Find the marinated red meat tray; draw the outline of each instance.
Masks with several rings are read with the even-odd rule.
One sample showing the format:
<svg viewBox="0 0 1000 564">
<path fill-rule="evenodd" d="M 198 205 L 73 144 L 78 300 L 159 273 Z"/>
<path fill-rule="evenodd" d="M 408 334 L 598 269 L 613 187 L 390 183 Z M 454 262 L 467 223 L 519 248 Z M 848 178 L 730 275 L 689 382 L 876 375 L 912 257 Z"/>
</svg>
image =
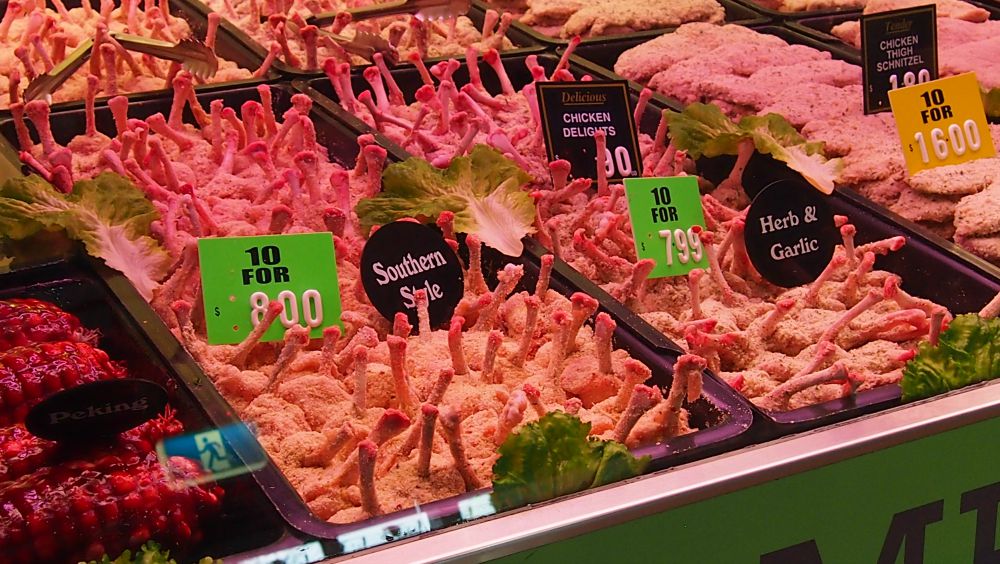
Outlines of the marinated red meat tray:
<svg viewBox="0 0 1000 564">
<path fill-rule="evenodd" d="M 259 487 L 248 476 L 197 485 L 184 485 L 177 478 L 196 478 L 203 473 L 200 461 L 172 456 L 164 467 L 154 450 L 158 442 L 171 436 L 211 429 L 214 423 L 199 399 L 215 393 L 203 383 L 180 378 L 175 360 L 162 356 L 152 343 L 148 323 L 152 313 L 121 275 L 80 256 L 16 270 L 3 275 L 0 301 L 0 385 L 3 389 L 0 404 L 0 498 L 5 509 L 0 524 L 2 549 L 6 562 L 78 562 L 137 548 L 152 540 L 182 558 L 231 556 L 272 544 L 285 534 L 283 525 Z M 35 436 L 24 426 L 28 408 L 57 393 L 92 382 L 136 378 L 155 382 L 168 391 L 168 407 L 159 416 L 105 440 L 80 442 L 54 441 Z M 253 527 L 259 534 L 249 538 L 239 532 Z M 112 408 L 98 405 L 97 412 Z"/>
</svg>

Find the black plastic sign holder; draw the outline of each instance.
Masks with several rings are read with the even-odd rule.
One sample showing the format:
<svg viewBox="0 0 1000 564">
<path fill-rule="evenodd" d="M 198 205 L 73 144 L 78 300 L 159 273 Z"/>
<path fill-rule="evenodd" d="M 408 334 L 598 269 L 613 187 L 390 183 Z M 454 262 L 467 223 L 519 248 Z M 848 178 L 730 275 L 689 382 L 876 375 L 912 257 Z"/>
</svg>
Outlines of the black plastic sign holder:
<svg viewBox="0 0 1000 564">
<path fill-rule="evenodd" d="M 861 16 L 862 56 L 864 104 L 865 114 L 874 114 L 891 110 L 888 95 L 890 90 L 938 79 L 938 62 L 936 4 L 928 5 Z"/>
</svg>

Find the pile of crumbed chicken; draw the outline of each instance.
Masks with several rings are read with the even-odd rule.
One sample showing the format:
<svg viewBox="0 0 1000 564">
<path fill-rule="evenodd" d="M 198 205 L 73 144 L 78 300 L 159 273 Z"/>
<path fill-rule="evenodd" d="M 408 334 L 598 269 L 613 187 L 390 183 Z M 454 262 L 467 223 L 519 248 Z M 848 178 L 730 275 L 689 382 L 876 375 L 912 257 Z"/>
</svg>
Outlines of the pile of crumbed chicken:
<svg viewBox="0 0 1000 564">
<path fill-rule="evenodd" d="M 381 36 L 399 51 L 401 59 L 441 57 L 462 54 L 469 45 L 479 49 L 509 49 L 514 46 L 506 36 L 513 17 L 491 10 L 487 12 L 482 27 L 477 27 L 466 15 L 440 20 L 426 20 L 412 16 L 388 16 L 354 22 L 346 10 L 379 3 L 374 1 L 310 0 L 233 2 L 229 0 L 206 0 L 206 4 L 214 11 L 230 21 L 254 40 L 268 48 L 270 57 L 279 59 L 292 68 L 317 71 L 322 60 L 331 57 L 354 64 L 367 64 L 366 59 L 349 51 L 331 37 L 330 33 L 352 39 L 360 32 Z M 308 20 L 312 16 L 331 12 L 337 13 L 335 20 L 326 26 L 311 25 Z"/>
<path fill-rule="evenodd" d="M 6 9 L 0 22 L 0 74 L 7 78 L 0 82 L 0 109 L 23 103 L 20 93 L 37 76 L 51 71 L 87 39 L 94 39 L 91 59 L 52 94 L 55 102 L 83 99 L 101 94 L 112 95 L 168 88 L 181 68 L 179 64 L 126 50 L 110 35 L 119 31 L 174 43 L 190 36 L 191 31 L 186 20 L 170 14 L 166 3 L 147 2 L 143 5 L 116 7 L 112 2 L 103 2 L 99 10 L 92 8 L 89 1 L 82 2 L 80 7 L 68 9 L 60 2 L 55 2 L 56 9 L 48 8 L 45 2 L 14 1 L 5 4 Z M 219 69 L 210 82 L 222 82 L 250 78 L 252 71 L 238 67 L 234 62 L 219 58 Z M 219 19 L 210 17 L 206 44 L 213 50 Z"/>
<path fill-rule="evenodd" d="M 489 0 L 491 6 L 519 15 L 519 21 L 544 34 L 555 37 L 570 38 L 575 36 L 592 37 L 631 33 L 653 29 L 675 27 L 688 22 L 721 23 L 725 18 L 725 9 L 715 0 L 649 0 L 641 2 L 624 2 L 610 0 Z"/>
<path fill-rule="evenodd" d="M 268 85 L 257 87 L 261 99 L 244 102 L 238 113 L 216 99 L 206 111 L 192 95 L 190 78 L 181 73 L 170 113 L 130 119 L 129 100 L 120 96 L 109 101 L 118 129 L 107 134 L 96 130 L 91 109 L 86 130 L 63 147 L 53 137 L 44 101 L 31 102 L 16 127 L 25 131 L 22 158 L 65 190 L 74 181 L 112 170 L 131 178 L 162 213 L 149 233 L 162 243 L 174 265 L 172 275 L 149 291 L 150 304 L 183 343 L 242 418 L 256 424 L 260 442 L 310 506 L 320 517 L 343 524 L 488 486 L 499 446 L 515 428 L 555 409 L 573 413 L 592 425 L 590 433 L 640 447 L 693 431 L 683 401 L 698 401 L 705 361 L 692 356 L 677 365 L 670 393 L 648 384 L 652 370 L 615 345 L 616 322 L 606 313 L 597 314 L 598 300 L 579 292 L 567 297 L 549 288 L 553 256 L 544 257 L 534 286 L 523 283 L 524 266 L 509 264 L 497 271 L 498 285 L 491 289 L 484 280 L 481 242 L 470 234 L 465 294 L 446 328 L 431 328 L 425 291 L 416 292 L 419 328 L 411 327 L 405 314 L 387 322 L 367 299 L 360 277 L 360 257 L 364 243 L 353 205 L 379 191 L 386 152 L 370 135 L 359 137 L 360 153 L 354 170 L 330 162 L 324 147 L 317 142 L 311 98 L 294 94 L 289 109 L 276 116 Z M 293 324 L 278 343 L 260 343 L 261 336 L 282 317 L 282 305 L 273 301 L 255 330 L 239 345 L 207 345 L 196 237 L 315 232 L 333 232 L 344 324 L 328 328 L 321 339 L 310 340 L 308 329 Z M 457 247 L 453 213 L 438 218 L 445 237 Z M 191 110 L 198 124 L 184 123 L 183 111 Z M 27 128 L 34 127 L 42 142 L 33 144 Z"/>
<path fill-rule="evenodd" d="M 863 115 L 861 68 L 835 59 L 828 53 L 800 45 L 790 45 L 780 38 L 741 27 L 688 24 L 673 32 L 624 52 L 614 68 L 618 73 L 684 103 L 701 102 L 718 104 L 732 119 L 751 114 L 777 113 L 784 116 L 811 141 L 824 141 L 827 157 L 843 157 L 844 167 L 837 180 L 896 213 L 994 263 L 1000 263 L 1000 159 L 994 158 L 932 169 L 909 176 L 892 113 Z M 973 23 L 941 17 L 941 72 L 943 76 L 974 70 L 982 85 L 1000 85 L 1000 75 L 989 55 L 996 51 L 986 46 L 998 37 L 987 37 L 995 22 Z M 950 27 L 983 26 L 986 36 L 966 34 L 968 44 L 942 32 Z M 996 146 L 1000 140 L 1000 126 L 991 125 L 989 132 Z"/>
<path fill-rule="evenodd" d="M 708 360 L 710 366 L 759 405 L 781 411 L 845 396 L 860 387 L 869 388 L 897 381 L 915 343 L 936 333 L 950 314 L 942 307 L 904 293 L 896 276 L 873 269 L 875 256 L 897 250 L 906 242 L 899 237 L 854 249 L 855 227 L 844 218 L 839 221 L 845 243 L 823 276 L 814 285 L 783 291 L 765 282 L 749 263 L 742 237 L 746 195 L 730 181 L 713 187 L 703 180 L 703 203 L 712 233 L 703 234 L 702 241 L 711 261 L 712 277 L 696 271 L 686 282 L 683 278 L 647 279 L 653 264 L 636 258 L 623 185 L 610 184 L 599 165 L 596 193 L 589 178 L 570 179 L 568 161 L 547 162 L 536 109 L 533 105 L 535 81 L 515 89 L 500 61 L 486 58 L 503 87 L 495 96 L 485 88 L 479 75 L 457 90 L 449 74 L 437 73 L 438 84 L 428 72 L 414 104 L 392 103 L 392 90 L 370 75 L 371 90 L 355 95 L 345 76 L 330 76 L 342 93 L 342 104 L 407 149 L 442 167 L 465 152 L 473 141 L 489 143 L 512 158 L 533 175 L 537 198 L 536 236 L 540 242 L 667 335 Z M 664 115 L 654 135 L 638 135 L 645 173 L 656 176 L 693 174 L 694 162 L 670 144 Z M 526 62 L 534 79 L 575 80 L 561 64 L 549 74 L 530 58 Z M 786 52 L 769 45 L 758 54 L 795 60 L 797 49 Z M 638 123 L 648 108 L 649 89 L 641 93 L 635 112 Z M 594 142 L 599 156 L 608 141 L 605 132 L 595 132 Z M 728 29 L 704 25 L 681 27 L 682 33 L 691 29 Z M 439 63 L 444 70 L 458 68 L 457 61 Z M 745 202 L 734 210 L 719 200 Z M 471 57 L 469 68 L 480 68 Z"/>
<path fill-rule="evenodd" d="M 866 13 L 892 10 L 933 3 L 937 4 L 939 15 L 943 12 L 954 14 L 966 13 L 979 8 L 961 0 L 752 0 L 765 8 L 786 12 L 801 12 L 821 10 L 847 10 L 864 8 Z"/>
</svg>

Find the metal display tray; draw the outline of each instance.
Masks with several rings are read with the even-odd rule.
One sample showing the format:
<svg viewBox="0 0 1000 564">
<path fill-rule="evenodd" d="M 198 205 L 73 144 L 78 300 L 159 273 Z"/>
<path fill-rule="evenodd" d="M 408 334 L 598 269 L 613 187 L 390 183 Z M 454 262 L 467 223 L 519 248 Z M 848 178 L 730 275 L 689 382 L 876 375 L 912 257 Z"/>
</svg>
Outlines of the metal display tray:
<svg viewBox="0 0 1000 564">
<path fill-rule="evenodd" d="M 218 413 L 212 413 L 205 398 L 218 397 L 214 388 L 200 373 L 190 370 L 184 352 L 131 284 L 119 273 L 82 254 L 73 253 L 69 257 L 46 261 L 37 261 L 32 265 L 0 276 L 0 299 L 35 298 L 51 302 L 80 318 L 83 326 L 101 332 L 97 346 L 115 360 L 124 361 L 130 376 L 151 380 L 160 384 L 168 391 L 170 406 L 174 408 L 187 433 L 217 427 Z M 208 555 L 215 557 L 231 557 L 249 551 L 270 551 L 269 547 L 289 540 L 288 531 L 256 481 L 249 474 L 223 480 L 220 484 L 224 490 L 222 513 L 214 519 L 205 521 L 204 540 L 178 556 L 192 560 Z M 248 530 L 256 531 L 254 535 L 243 534 Z M 172 340 L 175 346 L 163 346 Z"/>
<path fill-rule="evenodd" d="M 933 300 L 949 308 L 954 313 L 977 311 L 1000 290 L 1000 268 L 972 254 L 953 243 L 934 234 L 848 189 L 839 187 L 828 200 L 834 213 L 848 216 L 857 227 L 857 244 L 899 235 L 907 236 L 907 245 L 897 252 L 878 258 L 875 267 L 900 274 L 903 279 L 903 288 L 912 294 Z M 900 392 L 898 386 L 890 385 L 863 392 L 854 399 L 838 400 L 781 413 L 767 413 L 754 407 L 759 421 L 754 431 L 769 436 L 799 432 L 898 404 Z M 782 163 L 756 153 L 743 175 L 745 187 L 762 187 L 776 180 L 787 179 L 802 183 L 801 177 Z M 698 163 L 698 173 L 716 183 L 727 176 L 735 157 L 721 157 L 714 159 L 701 159 Z M 678 346 L 636 316 L 639 321 L 633 328 L 642 335 L 655 334 L 662 347 L 673 348 Z M 654 132 L 659 119 L 659 111 L 647 111 L 638 125 L 639 131 Z M 650 108 L 681 110 L 682 104 L 660 95 L 655 95 L 650 101 Z M 774 34 L 789 41 L 798 39 L 798 35 L 782 27 L 766 26 L 760 31 Z M 601 70 L 586 61 L 575 61 L 579 68 L 584 68 L 592 75 Z M 936 274 L 943 270 L 953 274 L 943 280 Z M 587 293 L 602 291 L 591 283 Z M 581 276 L 578 282 L 582 285 L 590 282 Z M 634 90 L 642 87 L 632 82 Z"/>
<path fill-rule="evenodd" d="M 662 546 L 674 547 L 672 540 L 689 549 L 709 543 L 730 542 L 746 546 L 759 540 L 738 527 L 710 537 L 694 536 L 685 528 L 661 535 L 661 522 L 651 527 L 632 527 L 634 523 L 690 506 L 728 507 L 720 501 L 725 495 L 772 483 L 842 462 L 994 419 L 1000 415 L 1000 382 L 986 382 L 943 395 L 811 432 L 799 434 L 614 485 L 494 517 L 355 555 L 349 560 L 353 564 L 376 564 L 405 561 L 412 564 L 485 562 L 511 555 L 516 562 L 550 562 L 554 551 L 531 552 L 538 547 L 576 541 L 586 561 L 601 562 L 624 559 L 642 561 L 663 559 Z M 889 498 L 896 505 L 887 507 L 883 499 L 860 499 L 849 486 L 859 480 L 889 485 L 897 478 L 895 472 L 842 476 L 841 494 L 850 497 L 859 513 L 877 509 L 888 518 L 902 506 L 898 497 Z M 768 509 L 752 504 L 739 509 L 738 515 L 747 521 L 759 519 L 772 524 L 774 507 L 786 508 L 792 500 L 777 499 Z M 947 450 L 922 454 L 922 460 L 955 456 L 974 461 L 982 443 L 960 443 Z M 828 517 L 825 511 L 815 511 L 814 498 L 806 492 L 789 488 L 786 494 L 817 519 Z M 944 540 L 969 550 L 963 556 L 972 561 L 971 530 L 959 539 L 932 528 L 936 544 Z M 650 542 L 636 548 L 629 540 L 655 534 L 662 551 L 649 550 Z M 779 562 L 820 562 L 807 551 Z M 921 499 L 933 500 L 936 490 L 913 492 Z M 942 474 L 929 474 L 924 480 L 929 486 L 942 480 Z M 747 562 L 756 562 L 759 551 L 747 550 Z M 835 534 L 851 527 L 842 523 L 830 526 Z M 809 540 L 810 536 L 788 536 L 788 543 Z M 347 557 L 328 562 L 346 562 Z M 699 562 L 717 562 L 703 557 Z M 925 553 L 915 551 L 917 560 Z"/>
<path fill-rule="evenodd" d="M 544 51 L 544 47 L 528 34 L 512 25 L 508 31 L 507 36 L 516 47 L 503 53 L 527 53 Z M 233 34 L 238 43 L 244 48 L 254 53 L 262 60 L 267 54 L 267 48 L 261 44 L 223 15 L 222 21 L 229 25 L 233 30 Z M 322 69 L 308 71 L 286 64 L 281 57 L 274 59 L 273 66 L 284 78 L 304 78 L 317 76 L 322 74 Z M 485 9 L 478 5 L 474 5 L 466 15 L 473 22 L 476 27 L 481 29 L 485 16 Z M 193 9 L 204 17 L 213 10 L 206 4 L 198 0 L 185 0 Z M 453 57 L 436 57 L 423 60 L 428 66 Z M 414 66 L 404 61 L 399 66 L 404 68 Z"/>
<path fill-rule="evenodd" d="M 770 19 L 756 10 L 732 0 L 717 0 L 726 11 L 724 23 L 750 26 L 768 23 Z M 584 46 L 612 44 L 621 41 L 631 41 L 636 40 L 647 41 L 677 28 L 658 28 L 638 32 L 583 38 L 580 45 Z M 537 30 L 531 26 L 520 22 L 516 18 L 511 27 L 529 36 L 537 43 L 551 47 L 564 48 L 569 44 L 569 40 L 551 36 Z M 473 0 L 474 4 L 486 8 L 490 7 L 486 0 Z"/>
<path fill-rule="evenodd" d="M 219 57 L 234 62 L 240 67 L 253 71 L 259 68 L 263 61 L 263 56 L 242 44 L 237 38 L 240 32 L 226 20 L 222 19 L 217 30 L 215 49 Z M 194 37 L 204 39 L 207 28 L 207 13 L 198 10 L 187 0 L 172 0 L 169 5 L 171 15 L 186 20 Z M 195 85 L 196 94 L 213 92 L 275 79 L 279 76 L 272 69 L 264 78 L 251 78 L 243 80 Z M 125 94 L 131 101 L 141 101 L 169 97 L 173 91 L 173 87 Z M 51 112 L 80 109 L 84 108 L 85 103 L 82 99 L 51 104 Z M 68 9 L 80 7 L 80 0 L 68 0 L 64 2 Z M 95 101 L 95 105 L 105 105 L 110 96 L 99 96 Z M 11 115 L 8 109 L 1 109 L 0 118 Z M 122 0 L 115 0 L 115 5 L 119 6 Z"/>
<path fill-rule="evenodd" d="M 335 105 L 321 101 L 313 105 L 310 117 L 315 124 L 318 141 L 328 148 L 331 156 L 341 164 L 352 166 L 357 150 L 356 136 L 368 132 L 367 126 Z M 76 136 L 83 133 L 85 121 L 84 108 L 55 110 L 50 115 L 51 129 L 57 142 L 64 145 Z M 227 107 L 238 109 L 242 103 L 251 100 L 260 101 L 256 86 L 245 86 L 234 89 L 200 93 L 197 98 L 206 109 L 212 99 L 221 99 Z M 0 120 L 0 161 L 5 160 L 26 174 L 30 171 L 27 166 L 22 166 L 18 157 L 16 133 L 13 120 L 8 117 Z M 159 97 L 129 103 L 129 117 L 143 119 L 157 113 L 170 114 L 171 98 Z M 289 85 L 270 84 L 274 113 L 279 116 L 291 107 L 291 97 L 298 92 Z M 111 136 L 115 135 L 116 130 L 112 113 L 107 106 L 95 108 L 95 120 L 98 131 Z M 184 123 L 195 123 L 189 108 L 184 109 Z M 40 142 L 30 122 L 28 126 L 35 142 Z M 376 136 L 381 144 L 390 145 L 388 141 Z"/>
<path fill-rule="evenodd" d="M 410 532 L 416 534 L 438 530 L 467 521 L 465 507 L 481 507 L 488 502 L 489 488 L 463 494 L 421 505 L 415 510 L 399 511 L 355 523 L 338 525 L 329 523 L 317 517 L 294 490 L 276 466 L 269 465 L 255 474 L 287 522 L 298 530 L 311 536 L 328 541 L 323 544 L 328 555 L 349 553 L 408 536 L 398 531 L 400 521 L 409 518 L 426 524 Z M 702 398 L 687 407 L 693 424 L 704 428 L 696 432 L 671 439 L 661 444 L 641 448 L 634 451 L 637 456 L 648 455 L 652 457 L 650 472 L 704 458 L 749 444 L 748 431 L 754 419 L 747 402 L 706 372 Z M 616 308 L 602 308 L 620 323 L 613 336 L 614 347 L 628 351 L 630 355 L 650 367 L 653 375 L 648 383 L 666 390 L 671 381 L 674 358 L 648 347 L 642 339 L 633 335 L 626 322 L 616 318 Z M 484 272 L 494 272 L 510 262 L 524 266 L 524 275 L 514 292 L 534 289 L 540 267 L 529 253 L 516 260 L 486 251 L 483 258 Z M 554 272 L 550 284 L 551 289 L 568 296 L 578 290 Z"/>
</svg>

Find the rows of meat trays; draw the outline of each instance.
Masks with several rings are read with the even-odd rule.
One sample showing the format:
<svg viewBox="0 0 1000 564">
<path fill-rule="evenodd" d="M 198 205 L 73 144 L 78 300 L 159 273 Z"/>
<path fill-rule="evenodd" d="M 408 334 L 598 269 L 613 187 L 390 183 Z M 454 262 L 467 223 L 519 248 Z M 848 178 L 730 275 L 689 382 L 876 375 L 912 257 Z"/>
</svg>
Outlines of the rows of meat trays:
<svg viewBox="0 0 1000 564">
<path fill-rule="evenodd" d="M 902 252 L 889 256 L 877 266 L 901 274 L 910 292 L 932 299 L 956 312 L 974 309 L 1000 288 L 996 269 L 959 251 L 945 241 L 923 235 L 908 223 L 879 208 L 839 190 L 834 196 L 835 211 L 849 216 L 859 229 L 859 242 L 903 233 L 910 240 Z M 898 387 L 879 388 L 850 400 L 839 400 L 780 414 L 769 413 L 749 405 L 711 374 L 705 380 L 715 419 L 712 428 L 661 446 L 655 467 L 659 468 L 712 455 L 721 450 L 731 450 L 745 444 L 859 415 L 898 402 Z M 619 321 L 617 343 L 661 367 L 653 371 L 657 386 L 669 384 L 670 368 L 680 348 L 587 280 L 557 260 L 555 281 L 566 293 L 578 288 L 601 298 L 601 307 Z M 269 85 L 278 115 L 291 106 L 291 96 L 301 90 L 313 98 L 313 116 L 319 140 L 330 149 L 331 156 L 349 165 L 357 154 L 356 136 L 371 131 L 361 121 L 340 109 L 326 78 L 299 82 L 292 86 L 277 84 Z M 393 522 L 399 514 L 349 526 L 331 526 L 312 514 L 273 464 L 253 476 L 273 503 L 296 529 L 321 538 L 333 539 L 375 527 Z M 201 373 L 152 313 L 135 306 L 128 311 L 132 319 L 141 319 L 141 333 L 155 342 L 160 355 L 167 354 L 170 367 L 182 366 L 189 379 Z M 434 528 L 461 521 L 462 508 L 485 493 L 481 491 L 424 507 Z M 203 376 L 192 379 L 208 390 L 195 398 L 215 426 L 234 420 L 232 412 Z M 63 106 L 52 113 L 53 132 L 62 144 L 80 132 L 84 122 L 81 110 Z M 218 97 L 231 108 L 258 96 L 256 87 L 198 93 L 203 105 Z M 156 112 L 169 113 L 170 99 L 152 95 L 130 105 L 130 117 L 144 117 Z M 658 125 L 660 108 L 671 107 L 670 101 L 655 96 L 641 119 L 640 130 L 651 135 Z M 512 83 L 518 88 L 531 80 L 524 64 L 527 54 L 504 57 Z M 7 142 L 2 149 L 5 158 L 17 162 L 12 146 L 17 142 L 12 121 L 0 119 L 0 130 Z M 779 178 L 788 174 L 775 164 L 760 162 L 751 167 L 750 176 Z M 575 58 L 570 67 L 574 74 L 613 78 L 608 72 Z M 398 83 L 414 87 L 407 90 L 412 93 L 420 83 L 416 68 L 403 69 L 393 71 Z M 526 270 L 537 269 L 538 257 L 546 251 L 533 242 L 528 242 L 528 254 L 522 258 Z M 114 135 L 113 117 L 106 107 L 97 108 L 99 130 Z M 389 149 L 391 160 L 407 156 L 393 142 L 376 133 L 376 141 Z M 727 167 L 726 163 L 704 163 L 705 175 L 718 178 Z M 500 86 L 484 63 L 480 63 L 485 86 L 495 92 Z M 936 280 L 929 274 L 944 265 L 955 274 L 946 281 Z M 242 546 L 211 548 L 216 556 L 259 547 Z M 537 61 L 550 73 L 559 59 L 543 54 Z M 464 67 L 454 75 L 459 88 L 469 77 Z M 353 78 L 357 91 L 369 87 L 357 74 Z M 587 45 L 594 52 L 623 46 Z M 52 274 L 48 270 L 40 270 L 39 284 Z M 273 540 L 281 544 L 283 532 L 276 530 Z M 753 431 L 743 433 L 750 426 L 749 413 L 753 413 Z M 250 513 L 266 515 L 268 511 L 255 509 Z M 195 118 L 186 112 L 185 120 L 190 122 Z"/>
<path fill-rule="evenodd" d="M 833 213 L 847 216 L 856 227 L 858 244 L 904 235 L 908 243 L 900 250 L 878 259 L 876 268 L 899 274 L 907 291 L 943 305 L 956 314 L 979 310 L 1000 288 L 1000 269 L 855 194 L 849 190 L 838 189 L 829 200 Z M 757 410 L 760 434 L 766 437 L 808 429 L 898 404 L 900 394 L 898 385 L 889 385 L 862 392 L 856 396 L 778 413 Z M 781 164 L 757 155 L 744 175 L 744 186 L 760 188 L 780 179 L 803 180 Z M 660 122 L 662 108 L 679 109 L 678 104 L 655 94 L 640 119 L 638 132 L 653 136 Z M 525 56 L 504 57 L 506 73 L 515 89 L 521 88 L 532 81 Z M 675 351 L 680 349 L 634 314 L 623 314 L 631 320 L 634 328 L 652 344 Z M 731 159 L 705 159 L 699 166 L 699 173 L 716 183 L 725 177 L 732 165 Z M 584 60 L 572 58 L 570 67 L 577 78 L 587 74 L 595 78 L 620 79 L 607 71 Z M 415 92 L 422 83 L 417 70 L 401 70 L 394 73 L 394 78 L 404 92 Z M 336 99 L 336 94 L 329 80 L 323 77 L 301 85 L 315 97 L 319 95 Z M 488 65 L 481 61 L 479 74 L 486 92 L 500 92 L 501 85 Z M 594 295 L 604 293 L 584 277 L 577 274 L 573 281 Z M 549 55 L 536 58 L 538 63 L 551 73 L 560 59 Z M 469 81 L 467 69 L 460 67 L 452 77 L 459 89 Z M 957 274 L 944 283 L 932 275 L 943 265 Z M 353 81 L 356 94 L 371 87 L 363 78 L 355 77 Z M 793 33 L 783 28 L 765 28 L 785 36 Z M 632 84 L 633 102 L 638 102 L 639 86 Z M 413 96 L 407 96 L 407 102 L 413 102 Z"/>
<path fill-rule="evenodd" d="M 753 419 L 749 405 L 730 389 L 711 375 L 706 373 L 703 397 L 687 406 L 693 424 L 703 430 L 642 449 L 639 453 L 653 456 L 652 468 L 659 469 L 734 449 L 748 443 L 748 432 Z M 412 512 L 395 513 L 349 525 L 332 525 L 315 515 L 273 463 L 254 473 L 254 477 L 285 518 L 296 530 L 324 539 L 341 539 L 330 550 L 353 550 L 357 548 L 351 539 L 363 538 L 373 530 L 389 527 L 400 519 L 412 517 Z M 318 140 L 327 150 L 332 161 L 351 167 L 358 156 L 358 136 L 368 131 L 367 126 L 303 84 L 299 85 L 313 97 L 310 115 Z M 612 304 L 604 308 L 619 325 L 613 336 L 615 345 L 653 369 L 650 385 L 666 390 L 670 387 L 672 370 L 677 354 L 663 354 L 651 347 L 631 330 L 630 313 Z M 460 522 L 465 508 L 489 495 L 487 489 L 421 506 L 433 528 Z M 85 109 L 54 111 L 49 118 L 57 143 L 66 144 L 83 131 Z M 260 97 L 259 86 L 198 95 L 203 104 L 211 100 L 222 100 L 225 106 L 235 108 Z M 169 348 L 171 357 L 181 359 L 185 370 L 198 370 L 163 324 L 156 320 L 145 323 L 157 335 L 161 345 Z M 296 89 L 284 84 L 264 85 L 270 93 L 276 115 L 281 115 L 293 106 Z M 142 119 L 157 113 L 168 113 L 172 101 L 160 99 L 129 104 L 129 119 Z M 212 413 L 223 414 L 212 421 L 221 427 L 235 421 L 236 416 L 218 395 L 200 397 Z M 534 252 L 512 261 L 523 263 L 526 273 L 520 284 L 526 288 L 534 286 L 540 262 L 540 252 Z M 95 123 L 98 131 L 114 137 L 116 129 L 113 112 L 108 106 L 95 109 Z M 567 296 L 577 289 L 564 275 L 565 269 L 559 266 L 549 286 Z M 389 148 L 389 160 L 399 160 L 406 156 L 390 141 L 376 133 L 376 142 Z M 13 123 L 10 119 L 0 122 L 0 130 L 9 143 L 17 142 Z M 494 275 L 503 258 L 488 254 L 485 271 Z M 558 63 L 550 54 L 541 59 L 550 70 Z M 210 388 L 210 381 L 198 372 L 198 382 Z M 195 116 L 185 111 L 184 122 L 195 123 Z M 9 148 L 4 155 L 9 159 L 17 158 Z M 522 64 L 526 55 L 512 58 Z"/>
</svg>

